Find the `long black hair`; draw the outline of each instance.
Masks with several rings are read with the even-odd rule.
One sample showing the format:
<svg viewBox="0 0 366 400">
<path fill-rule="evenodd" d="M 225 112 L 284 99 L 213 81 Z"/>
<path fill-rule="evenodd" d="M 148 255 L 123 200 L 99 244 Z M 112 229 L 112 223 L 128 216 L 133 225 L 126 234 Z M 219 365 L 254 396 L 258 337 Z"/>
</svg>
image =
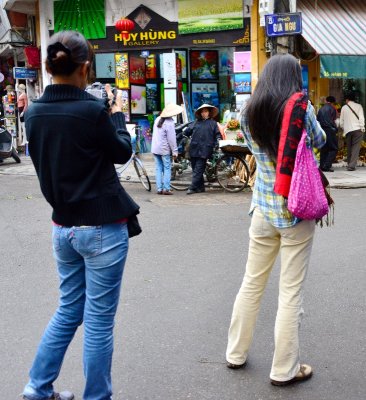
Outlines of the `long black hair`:
<svg viewBox="0 0 366 400">
<path fill-rule="evenodd" d="M 160 119 L 157 124 L 158 127 L 161 128 L 167 118 L 163 117 L 160 117 Z"/>
<path fill-rule="evenodd" d="M 247 117 L 250 132 L 253 139 L 272 159 L 276 160 L 278 148 L 283 111 L 287 100 L 293 94 L 302 90 L 302 77 L 300 64 L 296 58 L 289 54 L 276 54 L 269 59 L 264 68 L 260 76 L 257 84 L 244 112 Z"/>
</svg>

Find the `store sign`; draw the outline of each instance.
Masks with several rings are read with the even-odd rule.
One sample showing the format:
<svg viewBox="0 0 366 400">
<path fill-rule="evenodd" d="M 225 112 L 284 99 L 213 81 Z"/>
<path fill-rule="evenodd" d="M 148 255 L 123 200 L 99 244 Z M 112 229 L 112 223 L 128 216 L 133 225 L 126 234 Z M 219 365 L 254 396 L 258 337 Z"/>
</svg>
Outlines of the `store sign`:
<svg viewBox="0 0 366 400">
<path fill-rule="evenodd" d="M 231 46 L 250 46 L 250 18 L 244 18 L 244 28 L 224 31 L 218 31 L 180 35 L 178 32 L 178 22 L 171 22 L 148 8 L 144 6 L 140 6 L 126 17 L 134 21 L 139 21 L 139 16 L 142 12 L 150 18 L 148 24 L 142 24 L 136 23 L 135 29 L 129 33 L 128 38 L 124 39 L 121 34 L 116 31 L 115 27 L 106 26 L 106 39 L 89 40 L 96 52 L 101 51 L 119 52 L 131 49 L 142 48 L 146 49 L 153 48 L 200 47 Z"/>
<path fill-rule="evenodd" d="M 289 35 L 296 35 L 302 33 L 302 24 L 301 13 L 286 13 L 282 14 L 275 14 L 265 15 L 266 36 L 271 37 Z"/>
<path fill-rule="evenodd" d="M 13 70 L 13 75 L 14 79 L 30 79 L 34 80 L 37 79 L 37 70 L 23 67 L 14 67 Z"/>
<path fill-rule="evenodd" d="M 320 55 L 320 77 L 325 78 L 362 79 L 366 79 L 366 56 L 364 55 L 353 56 L 335 55 Z"/>
</svg>

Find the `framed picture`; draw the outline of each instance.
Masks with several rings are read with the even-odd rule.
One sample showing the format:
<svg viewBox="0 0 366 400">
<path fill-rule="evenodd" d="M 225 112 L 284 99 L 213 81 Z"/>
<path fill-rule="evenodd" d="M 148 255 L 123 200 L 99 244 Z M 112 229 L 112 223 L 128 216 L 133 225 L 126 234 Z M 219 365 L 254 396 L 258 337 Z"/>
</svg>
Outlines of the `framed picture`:
<svg viewBox="0 0 366 400">
<path fill-rule="evenodd" d="M 240 74 L 235 74 L 234 77 L 234 92 L 237 93 L 251 93 L 251 73 L 242 73 Z"/>
<path fill-rule="evenodd" d="M 243 52 L 234 52 L 234 73 L 246 72 L 250 72 L 251 70 L 251 53 L 250 51 L 247 51 Z"/>
<path fill-rule="evenodd" d="M 145 118 L 140 118 L 142 119 L 137 119 L 136 122 L 141 128 L 140 142 L 139 144 L 140 152 L 142 153 L 146 153 L 151 152 L 151 147 L 152 135 L 151 131 L 150 122 Z"/>
<path fill-rule="evenodd" d="M 194 92 L 196 93 L 192 93 L 192 104 L 194 111 L 204 103 L 213 105 L 217 107 L 219 107 L 219 97 L 217 92 L 215 93 L 214 93 Z"/>
<path fill-rule="evenodd" d="M 145 86 L 141 86 L 131 85 L 131 113 L 134 114 L 146 114 L 146 88 Z"/>
<path fill-rule="evenodd" d="M 177 73 L 178 79 L 187 79 L 187 54 L 185 50 L 174 50 L 177 55 Z M 179 72 L 179 67 L 180 69 L 180 75 Z"/>
<path fill-rule="evenodd" d="M 236 109 L 240 111 L 239 112 L 243 110 L 245 108 L 246 104 L 250 98 L 251 95 L 249 94 L 238 94 L 235 96 L 236 104 Z"/>
<path fill-rule="evenodd" d="M 129 74 L 128 57 L 128 53 L 118 53 L 116 54 L 115 55 L 115 79 L 116 87 L 120 89 L 129 89 Z"/>
<path fill-rule="evenodd" d="M 194 50 L 190 52 L 191 78 L 193 80 L 214 80 L 218 79 L 218 53 L 216 50 L 204 51 L 198 50 Z"/>
<path fill-rule="evenodd" d="M 129 94 L 128 90 L 122 90 L 122 112 L 124 113 L 126 122 L 128 122 L 130 121 L 130 117 L 129 100 Z"/>
<path fill-rule="evenodd" d="M 200 83 L 192 83 L 191 86 L 191 92 L 204 93 L 214 93 L 219 91 L 217 89 L 218 87 L 217 83 L 213 83 L 204 82 Z"/>
<path fill-rule="evenodd" d="M 157 59 L 156 54 L 149 54 L 146 58 L 146 79 L 156 79 L 157 77 Z"/>
<path fill-rule="evenodd" d="M 146 105 L 147 113 L 152 113 L 158 109 L 158 84 L 156 83 L 147 83 L 146 86 Z"/>
<path fill-rule="evenodd" d="M 131 55 L 130 58 L 129 62 L 130 72 L 130 84 L 140 84 L 144 85 L 146 81 L 145 72 L 146 74 L 146 59 L 138 56 L 135 56 Z"/>
<path fill-rule="evenodd" d="M 115 66 L 115 60 L 114 53 L 100 53 L 95 55 L 96 77 L 97 78 L 109 78 L 114 79 L 116 75 Z"/>
</svg>

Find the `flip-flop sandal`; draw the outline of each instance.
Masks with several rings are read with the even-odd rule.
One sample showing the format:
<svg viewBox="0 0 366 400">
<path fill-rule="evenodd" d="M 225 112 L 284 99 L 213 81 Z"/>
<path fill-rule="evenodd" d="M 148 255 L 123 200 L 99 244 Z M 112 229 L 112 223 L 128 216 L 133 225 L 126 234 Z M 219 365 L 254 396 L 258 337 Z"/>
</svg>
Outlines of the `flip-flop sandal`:
<svg viewBox="0 0 366 400">
<path fill-rule="evenodd" d="M 271 379 L 270 381 L 272 385 L 277 386 L 284 386 L 292 384 L 298 382 L 302 382 L 307 380 L 310 379 L 313 373 L 311 366 L 306 364 L 302 364 L 301 363 L 299 372 L 295 375 L 295 377 L 290 380 L 284 381 L 278 381 Z"/>
</svg>

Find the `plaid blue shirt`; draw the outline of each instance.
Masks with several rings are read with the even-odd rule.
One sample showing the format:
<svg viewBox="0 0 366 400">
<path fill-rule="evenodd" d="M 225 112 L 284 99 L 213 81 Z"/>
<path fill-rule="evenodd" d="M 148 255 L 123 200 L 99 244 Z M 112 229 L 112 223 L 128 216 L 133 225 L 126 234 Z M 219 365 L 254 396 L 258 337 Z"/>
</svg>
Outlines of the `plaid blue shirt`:
<svg viewBox="0 0 366 400">
<path fill-rule="evenodd" d="M 287 201 L 283 196 L 279 195 L 274 192 L 274 187 L 276 175 L 276 168 L 274 163 L 270 158 L 253 140 L 250 134 L 247 121 L 243 114 L 241 124 L 248 147 L 254 156 L 256 161 L 256 176 L 251 205 L 249 215 L 251 215 L 257 206 L 261 212 L 269 223 L 278 228 L 284 228 L 292 226 L 301 221 L 292 215 L 287 208 Z M 314 109 L 309 101 L 305 116 L 305 128 L 308 134 L 308 139 L 310 139 L 313 147 L 320 148 L 325 144 L 326 139 L 326 135 L 320 126 L 316 118 Z"/>
</svg>

